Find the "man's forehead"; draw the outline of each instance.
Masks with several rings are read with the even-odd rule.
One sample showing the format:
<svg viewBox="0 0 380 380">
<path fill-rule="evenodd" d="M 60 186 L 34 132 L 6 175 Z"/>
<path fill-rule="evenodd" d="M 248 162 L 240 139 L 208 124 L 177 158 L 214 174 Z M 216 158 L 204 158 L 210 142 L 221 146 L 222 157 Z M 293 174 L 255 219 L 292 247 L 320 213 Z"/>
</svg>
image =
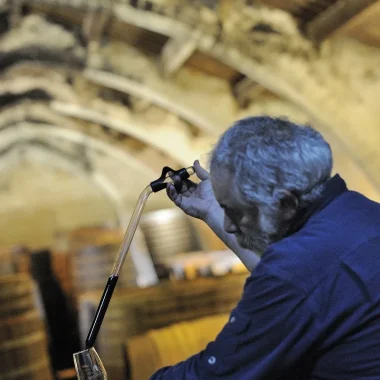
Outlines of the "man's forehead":
<svg viewBox="0 0 380 380">
<path fill-rule="evenodd" d="M 225 168 L 220 168 L 210 172 L 210 176 L 214 193 L 217 199 L 220 204 L 229 207 L 234 207 L 236 202 L 241 198 L 239 197 L 233 174 L 231 171 Z"/>
<path fill-rule="evenodd" d="M 210 177 L 214 194 L 217 200 L 222 206 L 230 208 L 230 209 L 246 207 L 252 207 L 252 205 L 247 203 L 238 187 L 234 173 L 227 168 L 223 167 L 221 168 L 214 168 L 214 170 L 210 171 Z"/>
</svg>

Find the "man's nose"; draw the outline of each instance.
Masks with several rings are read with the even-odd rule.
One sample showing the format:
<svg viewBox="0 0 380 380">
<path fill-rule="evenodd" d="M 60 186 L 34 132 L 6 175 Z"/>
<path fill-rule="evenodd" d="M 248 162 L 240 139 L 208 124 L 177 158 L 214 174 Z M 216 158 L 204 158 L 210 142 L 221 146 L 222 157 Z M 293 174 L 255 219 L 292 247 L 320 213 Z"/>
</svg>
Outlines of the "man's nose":
<svg viewBox="0 0 380 380">
<path fill-rule="evenodd" d="M 226 214 L 224 217 L 224 230 L 228 233 L 234 233 L 238 231 L 238 228 Z"/>
</svg>

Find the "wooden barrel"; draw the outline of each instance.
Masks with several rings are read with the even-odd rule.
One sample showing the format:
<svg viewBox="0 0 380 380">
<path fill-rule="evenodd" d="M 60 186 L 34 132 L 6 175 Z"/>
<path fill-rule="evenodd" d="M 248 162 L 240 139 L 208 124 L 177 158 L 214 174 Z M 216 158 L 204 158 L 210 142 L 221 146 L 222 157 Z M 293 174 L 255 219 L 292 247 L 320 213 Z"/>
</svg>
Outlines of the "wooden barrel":
<svg viewBox="0 0 380 380">
<path fill-rule="evenodd" d="M 8 341 L 16 338 L 20 338 L 40 331 L 44 331 L 44 325 L 37 311 L 32 309 L 31 311 L 15 317 L 11 317 L 6 319 L 0 320 L 0 342 Z"/>
<path fill-rule="evenodd" d="M 15 275 L 0 276 L 0 319 L 18 315 L 31 310 L 35 307 L 34 298 L 34 284 L 30 276 L 25 274 L 19 274 Z"/>
<path fill-rule="evenodd" d="M 76 251 L 88 245 L 98 246 L 118 244 L 122 241 L 123 236 L 124 232 L 120 229 L 116 229 L 104 227 L 84 227 L 64 233 L 57 234 L 56 245 L 57 250 L 62 252 L 65 251 Z"/>
<path fill-rule="evenodd" d="M 36 379 L 41 375 L 40 379 L 48 380 L 52 378 L 48 357 L 46 336 L 43 323 L 37 311 L 33 310 L 18 316 L 0 320 L 0 380 L 11 379 Z"/>
<path fill-rule="evenodd" d="M 76 295 L 93 290 L 103 290 L 110 274 L 116 257 L 119 251 L 121 242 L 117 245 L 89 246 L 83 248 L 74 253 L 72 260 L 72 271 L 73 285 Z M 136 286 L 136 281 L 137 277 L 135 268 L 130 255 L 128 255 L 123 267 L 118 284 L 118 288 L 130 286 Z"/>
<path fill-rule="evenodd" d="M 5 373 L 0 372 L 0 380 L 53 380 L 53 378 L 49 362 L 48 360 L 43 359 L 28 366 L 20 367 L 16 370 Z"/>
<path fill-rule="evenodd" d="M 112 269 L 113 265 L 121 246 L 124 235 L 124 231 L 118 228 L 96 227 L 81 228 L 67 233 L 61 233 L 58 237 L 56 244 L 56 251 L 61 253 L 53 256 L 53 267 L 55 262 L 63 264 L 67 268 L 65 276 L 59 276 L 60 278 L 64 277 L 65 289 L 71 289 L 75 298 L 83 293 L 96 290 L 103 290 Z M 137 276 L 136 269 L 129 254 L 123 267 L 118 284 L 118 288 L 125 287 L 136 286 Z"/>
<path fill-rule="evenodd" d="M 220 314 L 191 321 L 179 323 L 162 329 L 152 330 L 144 334 L 127 339 L 126 344 L 126 349 L 127 361 L 131 376 L 130 380 L 148 379 L 157 370 L 165 366 L 173 365 L 188 358 L 204 349 L 210 341 L 214 340 L 225 324 L 228 320 L 229 314 Z"/>
<path fill-rule="evenodd" d="M 68 369 L 67 369 L 56 371 L 55 376 L 56 374 L 56 380 L 77 380 L 77 377 L 75 368 L 70 368 Z M 108 374 L 108 371 L 107 372 Z"/>
<path fill-rule="evenodd" d="M 10 249 L 2 249 L 4 250 L 0 250 L 0 275 L 7 275 L 15 273 L 15 265 L 13 261 L 13 258 L 12 253 Z"/>
<path fill-rule="evenodd" d="M 149 251 L 155 264 L 165 264 L 174 255 L 179 253 L 193 251 L 199 249 L 199 245 L 192 225 L 188 216 L 178 209 L 164 209 L 144 214 L 141 218 L 140 225 L 146 240 Z"/>
</svg>

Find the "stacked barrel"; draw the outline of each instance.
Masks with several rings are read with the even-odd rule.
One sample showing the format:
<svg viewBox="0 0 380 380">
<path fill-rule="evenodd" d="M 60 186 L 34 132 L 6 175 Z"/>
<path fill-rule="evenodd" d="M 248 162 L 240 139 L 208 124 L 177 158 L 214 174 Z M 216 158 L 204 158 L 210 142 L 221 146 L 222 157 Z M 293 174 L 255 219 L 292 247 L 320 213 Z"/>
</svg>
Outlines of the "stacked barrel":
<svg viewBox="0 0 380 380">
<path fill-rule="evenodd" d="M 120 229 L 116 229 L 97 227 L 81 228 L 66 234 L 62 234 L 60 238 L 59 248 L 60 254 L 56 254 L 56 262 L 63 264 L 67 268 L 67 272 L 71 279 L 66 278 L 66 286 L 71 288 L 74 300 L 83 293 L 90 291 L 103 289 L 111 272 L 114 261 L 119 251 L 123 238 L 124 231 Z M 136 286 L 136 271 L 130 255 L 128 255 L 121 274 L 118 287 Z"/>
<path fill-rule="evenodd" d="M 190 219 L 180 209 L 165 209 L 147 213 L 142 216 L 140 224 L 146 240 L 149 251 L 155 264 L 167 264 L 174 255 L 180 253 L 198 250 L 200 248 L 198 238 Z"/>
<path fill-rule="evenodd" d="M 228 320 L 229 314 L 225 313 L 201 318 L 193 321 L 178 323 L 164 328 L 151 330 L 146 333 L 127 339 L 126 346 L 126 355 L 128 370 L 131 380 L 147 379 L 160 368 L 176 364 L 203 350 L 209 342 L 214 341 L 216 337 Z"/>
<path fill-rule="evenodd" d="M 44 325 L 40 317 L 39 312 L 36 306 L 36 299 L 33 280 L 26 274 L 0 276 L 0 379 L 5 380 L 49 380 L 53 379 L 48 355 L 47 344 L 47 339 Z"/>
<path fill-rule="evenodd" d="M 11 249 L 4 249 L 0 250 L 0 276 L 3 275 L 11 274 L 14 272 L 14 268 L 13 257 L 11 251 Z"/>
</svg>

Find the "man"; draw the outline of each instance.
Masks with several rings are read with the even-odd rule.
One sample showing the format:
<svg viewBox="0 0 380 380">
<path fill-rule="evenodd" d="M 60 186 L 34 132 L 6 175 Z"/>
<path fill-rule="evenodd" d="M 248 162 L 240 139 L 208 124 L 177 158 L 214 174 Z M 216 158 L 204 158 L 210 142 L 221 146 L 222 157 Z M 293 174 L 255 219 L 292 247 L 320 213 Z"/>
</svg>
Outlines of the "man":
<svg viewBox="0 0 380 380">
<path fill-rule="evenodd" d="M 187 180 L 179 194 L 172 185 L 168 190 L 169 197 L 188 214 L 204 220 L 241 259 L 252 272 L 246 282 L 241 300 L 231 314 L 229 321 L 214 341 L 201 352 L 174 366 L 164 368 L 155 373 L 151 379 L 157 380 L 234 379 L 241 380 L 272 379 L 356 379 L 380 379 L 380 205 L 349 189 L 338 174 L 331 178 L 332 158 L 330 147 L 318 132 L 311 128 L 299 126 L 285 120 L 262 117 L 253 117 L 239 121 L 223 134 L 212 154 L 209 174 L 195 161 L 196 174 L 202 181 L 197 185 Z M 262 254 L 260 261 L 254 253 Z"/>
</svg>

